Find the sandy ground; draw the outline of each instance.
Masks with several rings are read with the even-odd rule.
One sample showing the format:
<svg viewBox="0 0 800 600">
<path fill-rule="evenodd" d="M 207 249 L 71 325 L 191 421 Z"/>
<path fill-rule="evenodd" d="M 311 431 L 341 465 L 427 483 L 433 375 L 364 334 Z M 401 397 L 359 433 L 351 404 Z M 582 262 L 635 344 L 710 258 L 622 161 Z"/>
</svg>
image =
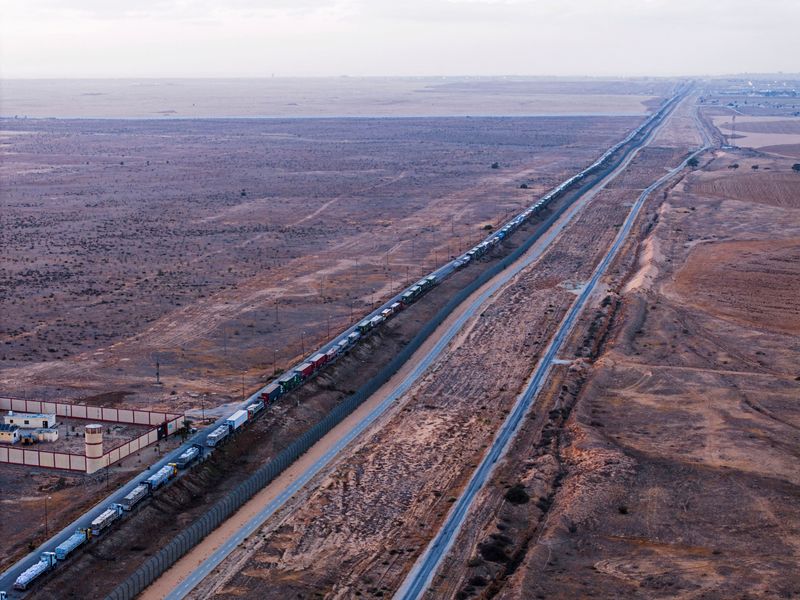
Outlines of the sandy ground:
<svg viewBox="0 0 800 600">
<path fill-rule="evenodd" d="M 735 138 L 730 142 L 738 146 L 758 149 L 773 154 L 791 157 L 797 156 L 797 149 L 800 144 L 800 118 L 788 119 L 780 117 L 737 117 L 734 123 L 730 117 L 718 116 L 713 118 L 714 124 L 725 134 L 729 136 L 735 131 Z"/>
<path fill-rule="evenodd" d="M 465 532 L 427 597 L 565 598 L 586 597 L 645 598 L 788 598 L 800 594 L 796 565 L 800 551 L 797 460 L 800 455 L 800 373 L 798 369 L 797 239 L 800 228 L 800 204 L 776 195 L 766 176 L 759 188 L 746 170 L 727 167 L 753 158 L 746 153 L 716 153 L 709 164 L 662 194 L 653 195 L 641 220 L 638 239 L 631 242 L 607 280 L 610 295 L 595 312 L 585 315 L 563 358 L 579 357 L 554 375 L 550 393 L 563 408 L 541 417 L 541 427 L 523 433 L 479 505 L 470 528 Z M 739 183 L 747 187 L 732 200 L 703 194 L 709 176 L 734 190 Z M 757 158 L 775 177 L 786 171 L 787 161 L 761 156 Z M 508 495 L 513 483 L 525 494 Z M 594 351 L 586 354 L 587 340 L 593 340 Z"/>
<path fill-rule="evenodd" d="M 519 116 L 546 114 L 644 114 L 654 97 L 667 95 L 671 82 L 651 80 L 584 80 L 574 81 L 527 78 L 291 78 L 212 80 L 84 80 L 58 81 L 5 80 L 0 95 L 3 116 L 79 118 L 162 118 L 277 117 L 451 116 L 484 115 Z"/>
<path fill-rule="evenodd" d="M 637 121 L 629 119 L 451 119 L 243 121 L 73 121 L 8 123 L 31 133 L 8 136 L 0 173 L 7 187 L 0 216 L 6 235 L 0 273 L 0 380 L 9 394 L 82 398 L 96 393 L 125 392 L 131 405 L 176 409 L 198 408 L 197 394 L 207 394 L 207 407 L 233 401 L 310 348 L 369 310 L 372 304 L 485 235 L 484 225 L 496 224 L 570 172 L 580 168 Z M 159 361 L 162 386 L 155 385 L 155 361 Z M 489 168 L 498 159 L 501 169 Z"/>
</svg>

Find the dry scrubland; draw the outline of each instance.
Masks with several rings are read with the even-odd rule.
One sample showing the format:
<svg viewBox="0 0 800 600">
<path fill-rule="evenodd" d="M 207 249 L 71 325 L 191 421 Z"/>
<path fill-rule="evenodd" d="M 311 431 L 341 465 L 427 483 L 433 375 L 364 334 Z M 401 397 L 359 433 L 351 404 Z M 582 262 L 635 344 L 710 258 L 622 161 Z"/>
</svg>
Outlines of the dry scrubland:
<svg viewBox="0 0 800 600">
<path fill-rule="evenodd" d="M 133 120 L 4 119 L 0 121 L 2 261 L 0 265 L 0 384 L 9 395 L 78 398 L 97 405 L 129 405 L 173 410 L 199 407 L 198 394 L 208 393 L 208 415 L 263 382 L 274 367 L 283 367 L 404 283 L 485 235 L 484 226 L 493 224 L 595 158 L 643 117 L 553 116 L 546 118 L 500 118 Z M 494 83 L 448 81 L 438 92 L 408 88 L 410 114 L 449 104 L 452 115 L 489 106 L 498 111 L 549 112 L 560 102 L 571 112 L 642 112 L 668 85 L 644 83 Z M 152 448 L 115 469 L 108 480 L 3 466 L 1 480 L 3 554 L 7 562 L 44 534 L 43 496 L 50 495 L 49 528 L 60 527 L 112 487 L 157 458 Z M 105 91 L 40 82 L 28 87 L 3 86 L 3 110 L 20 100 L 20 114 L 55 114 L 48 111 L 78 107 L 103 116 L 130 116 L 140 109 L 162 111 L 161 101 L 191 103 L 193 88 L 139 88 L 132 96 L 126 82 L 105 83 Z M 346 379 L 309 392 L 323 395 L 280 422 L 273 441 L 238 466 L 222 484 L 221 471 L 210 465 L 211 494 L 220 494 L 272 452 L 357 386 L 367 361 L 377 364 L 398 347 L 384 341 L 340 375 Z M 328 114 L 342 105 L 366 114 L 370 105 L 389 112 L 400 85 L 368 86 L 362 83 L 323 106 L 318 98 L 325 85 L 304 90 L 309 104 Z M 190 483 L 155 511 L 165 519 L 203 509 L 196 497 L 205 483 Z M 120 573 L 136 565 L 148 545 L 122 535 L 123 545 L 98 554 L 100 562 L 121 554 Z M 248 114 L 239 102 L 249 96 L 239 88 L 234 102 L 222 93 L 197 109 L 220 112 L 220 106 Z M 137 524 L 152 545 L 161 541 L 150 528 Z M 155 360 L 160 361 L 163 386 L 155 385 Z M 32 529 L 17 515 L 37 515 Z M 298 114 L 288 101 L 279 114 Z"/>
<path fill-rule="evenodd" d="M 239 397 L 243 385 L 250 389 L 276 366 L 281 367 L 327 335 L 369 310 L 371 304 L 482 236 L 484 224 L 496 223 L 571 172 L 585 164 L 637 122 L 638 118 L 552 118 L 534 119 L 413 119 L 169 121 L 4 121 L 2 221 L 5 248 L 0 273 L 0 382 L 8 394 L 85 396 L 95 393 L 130 392 L 125 402 L 175 410 L 195 404 L 183 392 L 211 392 L 210 405 Z M 164 388 L 155 385 L 155 360 L 160 360 Z"/>
<path fill-rule="evenodd" d="M 671 83 L 663 80 L 624 80 L 590 79 L 573 81 L 536 78 L 468 78 L 446 77 L 392 78 L 343 78 L 297 78 L 193 80 L 189 79 L 101 80 L 4 80 L 0 95 L 3 116 L 82 118 L 132 118 L 303 117 L 505 116 L 562 115 L 641 115 L 668 90 Z"/>
</svg>

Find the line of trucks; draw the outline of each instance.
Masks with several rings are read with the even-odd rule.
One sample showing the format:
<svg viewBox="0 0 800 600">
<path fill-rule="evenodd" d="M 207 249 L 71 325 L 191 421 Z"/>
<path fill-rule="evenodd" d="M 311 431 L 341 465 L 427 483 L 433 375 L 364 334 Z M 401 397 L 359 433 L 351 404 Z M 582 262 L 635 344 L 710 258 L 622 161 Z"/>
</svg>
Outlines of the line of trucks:
<svg viewBox="0 0 800 600">
<path fill-rule="evenodd" d="M 593 164 L 562 183 L 477 245 L 405 290 L 396 301 L 376 315 L 362 321 L 346 336 L 325 352 L 318 352 L 268 385 L 260 392 L 259 399 L 232 414 L 206 437 L 206 445 L 214 448 L 257 416 L 264 408 L 299 386 L 351 349 L 360 339 L 419 298 L 439 282 L 438 273 L 447 273 L 465 266 L 483 256 L 517 229 L 534 214 L 542 210 L 570 186 L 586 177 L 601 166 L 613 154 L 666 112 L 670 105 L 675 102 L 680 93 L 624 139 L 610 148 Z M 113 504 L 93 521 L 89 528 L 77 530 L 70 538 L 58 546 L 55 552 L 43 552 L 39 562 L 31 566 L 17 578 L 14 587 L 24 591 L 37 578 L 53 569 L 79 547 L 101 533 L 148 496 L 176 476 L 179 469 L 184 469 L 203 454 L 203 447 L 195 443 L 177 458 L 174 463 L 169 463 L 138 485 L 117 504 Z M 6 600 L 6 593 L 0 590 L 0 600 Z"/>
<path fill-rule="evenodd" d="M 38 578 L 57 567 L 59 561 L 64 561 L 77 549 L 94 538 L 99 536 L 143 500 L 176 476 L 179 469 L 184 469 L 202 456 L 203 448 L 198 444 L 194 444 L 183 452 L 175 461 L 162 467 L 138 485 L 119 502 L 111 505 L 90 523 L 89 527 L 77 529 L 69 538 L 57 546 L 54 552 L 42 552 L 39 561 L 20 574 L 13 585 L 16 590 L 25 590 Z M 4 592 L 0 592 L 0 600 L 4 600 Z"/>
</svg>

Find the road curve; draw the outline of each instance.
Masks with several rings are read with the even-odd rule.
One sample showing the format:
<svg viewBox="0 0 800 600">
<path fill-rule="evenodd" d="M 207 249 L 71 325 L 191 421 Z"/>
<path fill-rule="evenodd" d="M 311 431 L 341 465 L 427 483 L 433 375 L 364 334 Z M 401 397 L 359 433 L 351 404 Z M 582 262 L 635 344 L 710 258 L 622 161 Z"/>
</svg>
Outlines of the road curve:
<svg viewBox="0 0 800 600">
<path fill-rule="evenodd" d="M 395 595 L 396 600 L 416 600 L 424 594 L 441 563 L 455 540 L 478 493 L 489 479 L 498 460 L 504 455 L 525 415 L 532 405 L 546 380 L 554 360 L 599 281 L 614 258 L 628 235 L 645 201 L 654 190 L 683 170 L 689 160 L 708 149 L 708 145 L 704 145 L 689 156 L 680 164 L 646 188 L 637 199 L 612 245 L 571 307 L 536 367 L 524 390 L 520 395 L 489 449 L 435 537 L 420 557 Z"/>
</svg>

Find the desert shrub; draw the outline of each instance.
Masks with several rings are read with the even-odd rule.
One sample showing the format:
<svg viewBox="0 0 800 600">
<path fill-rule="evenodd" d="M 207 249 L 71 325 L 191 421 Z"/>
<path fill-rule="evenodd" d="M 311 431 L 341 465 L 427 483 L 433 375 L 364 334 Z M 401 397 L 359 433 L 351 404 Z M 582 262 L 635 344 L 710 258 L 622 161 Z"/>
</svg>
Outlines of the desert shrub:
<svg viewBox="0 0 800 600">
<path fill-rule="evenodd" d="M 505 495 L 505 499 L 512 504 L 519 505 L 529 502 L 530 497 L 521 483 L 518 483 L 508 489 Z"/>
</svg>

